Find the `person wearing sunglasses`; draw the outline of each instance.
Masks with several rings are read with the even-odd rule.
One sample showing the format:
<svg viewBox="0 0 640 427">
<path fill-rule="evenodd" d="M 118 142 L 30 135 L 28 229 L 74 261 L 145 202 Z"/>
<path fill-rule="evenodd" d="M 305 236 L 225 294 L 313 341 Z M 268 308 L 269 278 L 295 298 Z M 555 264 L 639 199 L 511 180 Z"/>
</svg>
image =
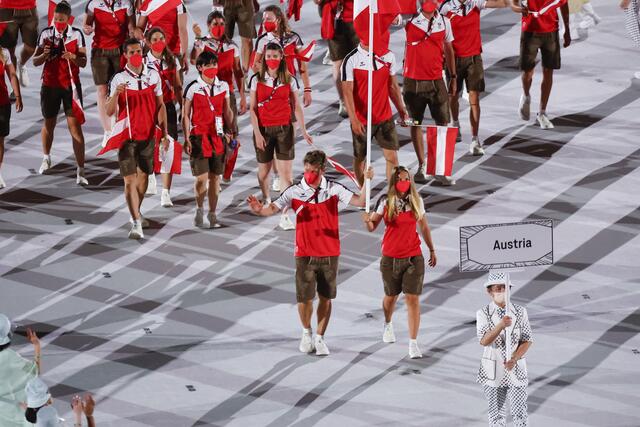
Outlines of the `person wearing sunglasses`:
<svg viewBox="0 0 640 427">
<path fill-rule="evenodd" d="M 380 198 L 373 213 L 363 213 L 363 220 L 368 231 L 373 232 L 383 220 L 385 228 L 382 244 L 382 255 L 380 266 L 385 295 L 382 303 L 385 319 L 383 330 L 383 342 L 392 343 L 396 341 L 392 320 L 393 313 L 400 293 L 404 293 L 408 311 L 409 343 L 409 355 L 412 359 L 422 357 L 417 341 L 420 318 L 420 297 L 424 280 L 425 262 L 422 252 L 419 231 L 429 249 L 429 267 L 435 267 L 437 260 L 434 246 L 426 216 L 423 200 L 417 191 L 408 169 L 403 166 L 398 166 L 393 169 L 389 182 L 387 193 Z"/>
</svg>

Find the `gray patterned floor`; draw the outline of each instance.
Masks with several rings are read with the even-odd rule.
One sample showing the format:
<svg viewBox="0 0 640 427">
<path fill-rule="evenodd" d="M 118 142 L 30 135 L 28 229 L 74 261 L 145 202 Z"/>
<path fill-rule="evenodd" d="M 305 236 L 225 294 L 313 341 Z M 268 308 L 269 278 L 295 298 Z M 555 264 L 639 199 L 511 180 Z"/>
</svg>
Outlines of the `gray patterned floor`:
<svg viewBox="0 0 640 427">
<path fill-rule="evenodd" d="M 299 332 L 293 285 L 293 233 L 276 230 L 277 218 L 260 219 L 248 214 L 243 199 L 256 191 L 255 165 L 247 116 L 241 120 L 243 146 L 234 183 L 222 193 L 219 217 L 226 227 L 211 232 L 192 229 L 192 180 L 188 173 L 174 181 L 174 209 L 160 208 L 158 196 L 145 201 L 143 208 L 153 225 L 144 242 L 126 240 L 128 218 L 115 159 L 88 157 L 89 188 L 76 188 L 70 140 L 62 122 L 55 135 L 53 172 L 45 177 L 34 174 L 40 161 L 38 90 L 31 88 L 25 93 L 26 112 L 15 116 L 2 173 L 10 188 L 0 191 L 0 310 L 43 336 L 45 380 L 51 385 L 58 410 L 68 418 L 69 395 L 86 390 L 96 393 L 100 426 L 405 426 L 484 426 L 486 401 L 474 380 L 482 348 L 475 341 L 474 311 L 485 303 L 481 274 L 458 273 L 458 226 L 546 218 L 555 219 L 555 265 L 516 273 L 514 300 L 528 307 L 536 340 L 529 354 L 531 426 L 638 426 L 637 385 L 640 381 L 640 270 L 637 259 L 640 243 L 639 149 L 640 83 L 630 78 L 640 67 L 640 54 L 625 37 L 622 13 L 613 5 L 593 1 L 604 21 L 563 53 L 563 68 L 556 76 L 549 112 L 557 129 L 546 132 L 516 117 L 521 84 L 516 66 L 520 29 L 517 16 L 508 10 L 492 11 L 483 16 L 484 57 L 487 74 L 481 132 L 487 146 L 485 157 L 475 159 L 466 154 L 468 140 L 456 148 L 455 188 L 422 187 L 439 255 L 439 265 L 427 274 L 420 339 L 426 357 L 416 361 L 406 359 L 406 312 L 401 303 L 395 321 L 399 343 L 382 345 L 381 283 L 377 267 L 381 234 L 366 234 L 355 210 L 341 215 L 343 247 L 339 293 L 327 338 L 333 354 L 323 360 L 296 352 Z M 305 112 L 317 144 L 349 165 L 351 152 L 347 121 L 337 122 L 329 68 L 321 65 L 322 51 L 313 61 L 314 104 Z M 85 129 L 88 153 L 97 153 L 101 137 L 87 69 L 83 74 L 88 120 Z M 312 2 L 305 2 L 302 22 L 292 24 L 305 40 L 317 37 L 318 18 Z M 406 131 L 402 131 L 401 163 L 416 166 Z M 381 154 L 375 151 L 375 195 L 383 188 Z M 205 16 L 209 2 L 201 0 L 191 7 L 196 17 Z M 392 36 L 393 51 L 402 54 L 401 31 Z M 24 338 L 18 336 L 18 349 L 29 355 Z M 73 1 L 75 12 L 81 13 L 84 2 Z M 300 141 L 297 159 L 308 149 Z M 463 136 L 469 137 L 468 124 L 463 120 Z M 533 112 L 539 96 L 535 88 Z"/>
</svg>

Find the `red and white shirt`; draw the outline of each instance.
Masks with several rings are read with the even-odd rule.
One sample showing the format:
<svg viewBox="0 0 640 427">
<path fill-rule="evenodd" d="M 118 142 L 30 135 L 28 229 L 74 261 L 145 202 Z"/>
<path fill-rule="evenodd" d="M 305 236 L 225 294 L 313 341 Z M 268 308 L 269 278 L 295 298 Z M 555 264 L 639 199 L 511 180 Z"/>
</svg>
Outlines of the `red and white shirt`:
<svg viewBox="0 0 640 427">
<path fill-rule="evenodd" d="M 543 33 L 556 32 L 559 28 L 559 23 L 558 14 L 556 9 L 567 3 L 567 0 L 528 0 L 527 5 L 530 12 L 537 12 L 550 5 L 554 5 L 551 8 L 541 15 L 537 17 L 530 13 L 526 16 L 522 17 L 522 32 Z"/>
<path fill-rule="evenodd" d="M 118 85 L 123 84 L 127 84 L 127 90 L 119 95 L 118 104 L 118 120 L 124 119 L 129 114 L 129 120 L 133 140 L 138 141 L 146 141 L 152 139 L 155 134 L 155 127 L 157 119 L 156 114 L 157 106 L 156 101 L 156 97 L 162 97 L 162 89 L 161 78 L 157 71 L 150 69 L 144 65 L 140 74 L 131 71 L 127 64 L 123 70 L 115 74 L 112 78 L 110 84 L 110 93 L 115 93 Z"/>
<path fill-rule="evenodd" d="M 42 77 L 43 81 L 43 86 L 69 88 L 71 87 L 71 74 L 75 83 L 79 83 L 79 67 L 71 61 L 66 60 L 61 58 L 62 53 L 66 51 L 77 54 L 80 48 L 85 48 L 86 46 L 83 33 L 77 28 L 69 26 L 61 33 L 56 30 L 52 25 L 44 29 L 39 36 L 37 46 L 43 48 L 48 45 L 53 52 L 60 53 L 52 59 L 45 62 L 44 64 Z"/>
<path fill-rule="evenodd" d="M 191 134 L 202 136 L 203 155 L 207 158 L 212 157 L 213 151 L 218 155 L 224 154 L 224 145 L 222 139 L 219 135 L 225 129 L 218 129 L 216 125 L 216 117 L 220 123 L 224 116 L 225 100 L 228 105 L 230 93 L 229 86 L 224 80 L 220 80 L 216 77 L 212 84 L 208 84 L 200 77 L 188 85 L 185 91 L 185 99 L 191 101 Z"/>
<path fill-rule="evenodd" d="M 0 9 L 12 9 L 27 10 L 36 8 L 36 0 L 0 0 Z"/>
<path fill-rule="evenodd" d="M 175 54 L 181 54 L 181 44 L 178 23 L 178 15 L 186 14 L 186 9 L 184 5 L 177 6 L 177 8 L 166 13 L 155 22 L 147 21 L 147 29 L 154 27 L 159 27 L 165 32 L 165 40 L 170 50 Z M 141 11 L 141 16 L 147 16 L 147 10 Z"/>
<path fill-rule="evenodd" d="M 277 78 L 273 78 L 266 73 L 264 82 L 259 80 L 259 74 L 257 73 L 251 77 L 249 84 L 250 90 L 256 92 L 258 107 L 257 113 L 260 126 L 266 127 L 273 126 L 283 126 L 291 124 L 292 105 L 290 96 L 292 92 L 299 91 L 300 87 L 296 78 L 292 76 L 289 84 L 278 82 Z"/>
<path fill-rule="evenodd" d="M 486 7 L 486 0 L 468 0 L 463 3 L 458 0 L 447 0 L 440 6 L 440 13 L 449 18 L 455 40 L 453 46 L 456 57 L 467 57 L 479 55 L 482 51 L 482 43 L 480 29 L 480 11 Z"/>
<path fill-rule="evenodd" d="M 367 111 L 368 77 L 368 69 L 370 61 L 369 53 L 360 45 L 344 58 L 341 70 L 341 80 L 354 82 L 353 94 L 357 118 L 366 125 Z M 390 51 L 382 56 L 376 56 L 374 63 L 373 80 L 373 91 L 372 118 L 373 124 L 378 124 L 393 118 L 389 98 L 389 86 L 391 77 L 397 73 L 398 67 L 395 55 Z"/>
<path fill-rule="evenodd" d="M 86 7 L 86 13 L 94 16 L 94 20 L 95 30 L 92 44 L 92 48 L 105 49 L 109 50 L 120 48 L 123 44 L 128 34 L 128 25 L 129 19 L 134 13 L 132 4 L 130 0 L 90 0 Z"/>
<path fill-rule="evenodd" d="M 379 198 L 376 208 L 376 213 L 381 215 L 386 226 L 382 243 L 382 255 L 394 258 L 405 258 L 422 255 L 420 238 L 417 232 L 417 222 L 408 200 L 404 199 L 397 199 L 396 206 L 397 212 L 392 221 L 389 221 L 387 214 L 387 197 L 386 195 Z M 423 200 L 418 198 L 418 211 L 421 219 L 425 212 Z"/>
<path fill-rule="evenodd" d="M 176 74 L 182 68 L 177 58 L 174 57 L 175 64 L 173 68 L 169 67 L 168 63 L 162 59 L 158 59 L 149 51 L 144 59 L 147 67 L 156 71 L 160 74 L 162 84 L 163 100 L 164 103 L 173 103 L 176 99 L 176 95 L 174 89 L 174 84 L 176 80 Z"/>
<path fill-rule="evenodd" d="M 280 209 L 291 207 L 296 213 L 296 240 L 294 256 L 299 257 L 317 257 L 340 256 L 339 226 L 338 215 L 339 209 L 344 208 L 351 201 L 353 193 L 342 185 L 322 177 L 319 187 L 315 189 L 308 185 L 303 177 L 300 183 L 288 187 L 273 203 Z"/>
<path fill-rule="evenodd" d="M 0 106 L 9 105 L 10 101 L 6 83 L 5 76 L 6 70 L 6 66 L 12 64 L 10 53 L 6 48 L 1 48 L 4 62 L 0 61 Z"/>
<path fill-rule="evenodd" d="M 454 39 L 449 19 L 439 13 L 435 12 L 431 18 L 427 18 L 421 13 L 416 16 L 408 22 L 405 28 L 406 34 L 406 46 L 403 76 L 416 80 L 438 80 L 442 79 L 444 42 L 453 42 Z"/>
<path fill-rule="evenodd" d="M 221 41 L 211 38 L 204 38 L 202 39 L 196 39 L 194 46 L 195 49 L 209 51 L 215 53 L 218 58 L 218 77 L 229 85 L 230 90 L 233 91 L 234 87 L 234 65 L 236 58 L 240 58 L 240 51 L 237 45 L 232 41 L 229 42 Z"/>
<path fill-rule="evenodd" d="M 283 49 L 289 72 L 293 75 L 297 75 L 296 62 L 296 50 L 299 48 L 304 46 L 302 39 L 297 33 L 293 32 L 288 33 L 281 37 L 276 36 L 271 32 L 261 34 L 256 41 L 255 50 L 258 53 L 264 55 L 266 47 L 269 43 L 278 43 Z"/>
</svg>

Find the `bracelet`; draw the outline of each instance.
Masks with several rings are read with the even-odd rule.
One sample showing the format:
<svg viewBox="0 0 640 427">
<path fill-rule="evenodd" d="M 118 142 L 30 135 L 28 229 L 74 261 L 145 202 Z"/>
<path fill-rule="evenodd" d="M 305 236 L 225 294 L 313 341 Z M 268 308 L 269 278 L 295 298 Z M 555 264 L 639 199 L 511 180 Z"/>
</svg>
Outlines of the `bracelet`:
<svg viewBox="0 0 640 427">
<path fill-rule="evenodd" d="M 310 92 L 308 93 L 312 92 L 312 89 L 310 87 L 306 87 L 305 89 L 304 87 L 304 91 L 305 93 Z"/>
</svg>

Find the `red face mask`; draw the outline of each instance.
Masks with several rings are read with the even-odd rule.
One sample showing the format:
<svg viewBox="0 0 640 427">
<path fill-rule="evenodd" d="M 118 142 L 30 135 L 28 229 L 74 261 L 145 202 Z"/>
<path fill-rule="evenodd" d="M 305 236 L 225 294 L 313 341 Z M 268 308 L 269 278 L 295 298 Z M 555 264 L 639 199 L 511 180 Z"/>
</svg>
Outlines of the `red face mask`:
<svg viewBox="0 0 640 427">
<path fill-rule="evenodd" d="M 277 27 L 277 23 L 274 21 L 265 21 L 263 24 L 264 30 L 268 32 L 272 32 L 276 30 Z"/>
<path fill-rule="evenodd" d="M 279 59 L 267 59 L 265 62 L 268 68 L 272 70 L 278 69 L 279 65 L 280 67 L 281 60 Z"/>
<path fill-rule="evenodd" d="M 218 72 L 218 67 L 210 67 L 212 68 L 203 69 L 202 74 L 206 77 L 210 79 L 214 79 L 217 76 Z"/>
<path fill-rule="evenodd" d="M 54 21 L 54 26 L 58 32 L 62 33 L 67 28 L 68 24 L 67 22 L 62 22 L 56 21 L 55 23 Z"/>
<path fill-rule="evenodd" d="M 166 42 L 164 40 L 160 40 L 151 44 L 151 49 L 155 52 L 163 52 L 166 46 Z"/>
<path fill-rule="evenodd" d="M 136 53 L 130 57 L 129 58 L 129 64 L 136 68 L 141 66 L 143 61 L 143 58 L 141 54 Z"/>
<path fill-rule="evenodd" d="M 308 171 L 304 173 L 304 178 L 307 184 L 312 185 L 316 183 L 318 181 L 319 175 L 316 171 Z"/>
<path fill-rule="evenodd" d="M 214 38 L 219 39 L 224 35 L 225 31 L 225 26 L 223 25 L 215 25 L 211 27 L 211 33 Z"/>
<path fill-rule="evenodd" d="M 435 11 L 437 7 L 436 3 L 433 1 L 426 1 L 422 3 L 421 7 L 423 11 L 427 13 L 431 13 Z"/>
<path fill-rule="evenodd" d="M 405 193 L 410 189 L 411 183 L 411 182 L 407 180 L 405 181 L 397 181 L 395 185 L 395 189 L 400 193 Z"/>
</svg>

